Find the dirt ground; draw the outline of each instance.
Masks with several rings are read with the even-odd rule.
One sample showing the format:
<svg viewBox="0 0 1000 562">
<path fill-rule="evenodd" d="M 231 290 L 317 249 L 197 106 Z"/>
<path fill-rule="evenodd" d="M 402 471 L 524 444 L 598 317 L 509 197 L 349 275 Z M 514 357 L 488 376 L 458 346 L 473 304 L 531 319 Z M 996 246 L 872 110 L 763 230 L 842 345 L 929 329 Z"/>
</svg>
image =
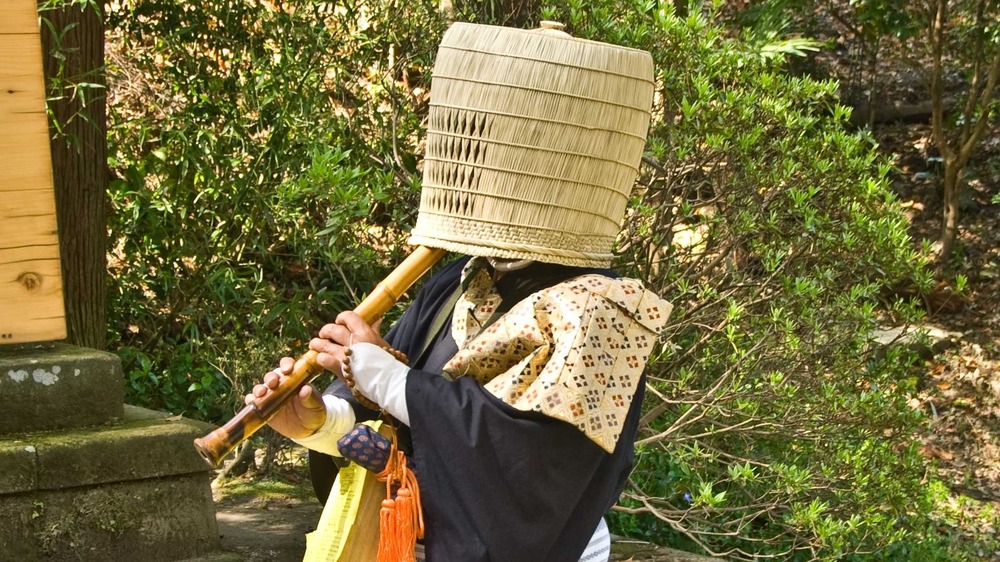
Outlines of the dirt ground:
<svg viewBox="0 0 1000 562">
<path fill-rule="evenodd" d="M 319 519 L 322 508 L 318 502 L 293 498 L 274 500 L 260 500 L 237 497 L 217 501 L 217 519 L 222 547 L 225 551 L 236 553 L 243 562 L 300 562 L 305 552 L 305 534 L 313 529 Z"/>
<path fill-rule="evenodd" d="M 941 282 L 953 286 L 960 275 L 966 280 L 966 286 L 956 299 L 928 305 L 928 322 L 954 334 L 953 340 L 945 352 L 927 361 L 923 366 L 921 390 L 910 403 L 928 415 L 927 430 L 923 438 L 924 454 L 934 460 L 939 472 L 950 484 L 953 490 L 979 500 L 1000 503 L 1000 205 L 990 202 L 1000 191 L 1000 130 L 995 130 L 987 139 L 969 167 L 966 190 L 962 200 L 961 259 L 955 261 L 953 271 L 941 276 Z M 891 151 L 898 169 L 894 185 L 910 217 L 912 235 L 917 243 L 937 239 L 941 203 L 936 183 L 936 161 L 930 151 L 929 128 L 925 125 L 883 127 L 876 131 L 882 147 Z"/>
<path fill-rule="evenodd" d="M 1000 127 L 995 123 L 982 139 L 964 171 L 956 257 L 937 274 L 938 290 L 926 300 L 927 324 L 952 334 L 949 340 L 912 373 L 919 379 L 919 389 L 910 399 L 910 405 L 927 416 L 920 439 L 922 454 L 928 459 L 926 480 L 940 479 L 949 489 L 937 508 L 940 533 L 971 542 L 982 539 L 993 546 L 978 554 L 985 560 L 1000 561 L 1000 341 Z M 916 248 L 922 248 L 928 260 L 938 258 L 942 203 L 942 158 L 932 139 L 929 110 L 930 104 L 926 79 L 931 62 L 924 51 L 911 49 L 895 41 L 884 42 L 877 67 L 868 70 L 864 56 L 858 56 L 865 39 L 844 26 L 844 21 L 828 17 L 813 21 L 818 39 L 835 40 L 838 48 L 817 53 L 810 71 L 839 81 L 842 102 L 854 106 L 856 117 L 868 117 L 868 100 L 873 100 L 876 110 L 890 107 L 915 109 L 893 118 L 907 123 L 877 120 L 872 129 L 880 153 L 894 166 L 890 181 L 910 220 L 910 232 Z M 947 73 L 946 86 L 957 97 L 965 84 L 961 68 L 951 68 Z M 847 13 L 855 3 L 833 0 L 827 13 Z"/>
<path fill-rule="evenodd" d="M 941 505 L 941 532 L 972 540 L 976 537 L 1000 537 L 1000 411 L 1000 205 L 992 201 L 1000 192 L 1000 129 L 988 135 L 967 169 L 966 189 L 961 202 L 960 258 L 951 263 L 953 270 L 939 278 L 944 285 L 955 286 L 961 277 L 967 285 L 957 298 L 929 304 L 927 322 L 955 335 L 947 349 L 919 366 L 920 390 L 909 402 L 923 412 L 927 419 L 921 441 L 923 454 L 929 459 L 928 469 L 948 486 L 948 500 Z M 937 240 L 941 208 L 935 157 L 927 124 L 877 128 L 880 146 L 892 155 L 898 170 L 893 184 L 909 215 L 914 242 Z M 981 553 L 984 560 L 1000 561 L 1000 551 Z M 936 248 L 930 243 L 931 257 Z"/>
<path fill-rule="evenodd" d="M 1000 129 L 995 122 L 977 147 L 964 171 L 956 256 L 936 277 L 940 290 L 926 302 L 928 324 L 954 334 L 946 349 L 915 369 L 922 385 L 910 403 L 928 416 L 922 441 L 924 455 L 930 459 L 929 468 L 945 481 L 953 494 L 988 503 L 1000 511 L 1000 200 Z M 809 72 L 838 80 L 842 102 L 854 106 L 856 115 L 865 118 L 868 99 L 877 107 L 930 108 L 926 76 L 931 64 L 925 51 L 913 50 L 893 40 L 884 43 L 877 67 L 869 70 L 860 49 L 863 39 L 837 19 L 824 16 L 812 23 L 818 38 L 836 40 L 839 47 L 816 54 Z M 915 247 L 924 248 L 927 259 L 937 258 L 942 210 L 942 158 L 932 139 L 929 109 L 896 116 L 907 123 L 878 120 L 871 129 L 880 153 L 893 165 L 892 186 L 907 213 Z M 949 68 L 946 87 L 957 97 L 965 84 L 961 68 Z M 846 1 L 833 0 L 825 14 L 848 10 Z M 952 290 L 962 284 L 966 285 L 957 294 Z"/>
<path fill-rule="evenodd" d="M 319 503 L 313 499 L 304 499 L 292 496 L 309 491 L 302 485 L 291 495 L 272 495 L 265 499 L 248 493 L 226 494 L 225 489 L 216 495 L 217 520 L 223 552 L 221 555 L 192 562 L 300 562 L 305 552 L 305 534 L 315 527 L 322 509 Z M 619 539 L 614 543 L 612 560 L 624 562 L 711 562 L 715 559 L 694 555 L 637 541 Z"/>
</svg>

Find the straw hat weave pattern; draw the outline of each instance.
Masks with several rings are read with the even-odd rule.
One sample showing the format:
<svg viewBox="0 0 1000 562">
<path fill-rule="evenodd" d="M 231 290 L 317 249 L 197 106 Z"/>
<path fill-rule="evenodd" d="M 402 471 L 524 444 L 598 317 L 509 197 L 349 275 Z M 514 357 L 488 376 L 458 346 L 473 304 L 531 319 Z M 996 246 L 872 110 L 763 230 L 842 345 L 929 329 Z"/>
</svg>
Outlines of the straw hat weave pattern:
<svg viewBox="0 0 1000 562">
<path fill-rule="evenodd" d="M 574 38 L 554 29 L 529 30 L 456 23 L 445 33 L 434 68 L 420 209 L 410 243 L 474 255 L 536 260 L 578 266 L 605 267 L 610 264 L 612 248 L 639 165 L 649 123 L 654 84 L 652 58 L 647 52 Z"/>
</svg>

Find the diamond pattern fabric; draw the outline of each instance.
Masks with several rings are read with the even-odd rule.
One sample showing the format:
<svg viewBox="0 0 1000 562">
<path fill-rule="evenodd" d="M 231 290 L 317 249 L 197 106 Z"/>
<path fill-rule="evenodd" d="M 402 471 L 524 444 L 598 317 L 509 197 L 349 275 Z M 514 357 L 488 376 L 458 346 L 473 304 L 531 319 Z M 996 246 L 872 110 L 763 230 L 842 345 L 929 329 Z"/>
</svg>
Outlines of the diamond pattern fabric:
<svg viewBox="0 0 1000 562">
<path fill-rule="evenodd" d="M 580 276 L 531 295 L 484 329 L 500 302 L 489 273 L 472 259 L 463 275 L 466 288 L 455 307 L 452 322 L 452 334 L 460 350 L 443 369 L 451 377 L 472 376 L 501 401 L 523 411 L 536 411 L 574 425 L 598 445 L 610 452 L 614 450 L 640 377 L 653 346 L 672 309 L 671 305 L 633 279 L 616 279 L 594 274 Z"/>
</svg>

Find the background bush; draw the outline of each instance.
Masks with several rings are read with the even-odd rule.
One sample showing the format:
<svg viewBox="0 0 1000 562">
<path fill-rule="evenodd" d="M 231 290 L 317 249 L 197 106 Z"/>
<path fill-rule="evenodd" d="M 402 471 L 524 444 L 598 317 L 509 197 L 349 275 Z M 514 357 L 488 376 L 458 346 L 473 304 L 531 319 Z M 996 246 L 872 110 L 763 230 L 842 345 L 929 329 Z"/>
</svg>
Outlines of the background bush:
<svg viewBox="0 0 1000 562">
<path fill-rule="evenodd" d="M 921 497 L 922 464 L 911 433 L 919 416 L 904 403 L 914 385 L 899 350 L 880 350 L 869 341 L 880 322 L 911 322 L 916 313 L 905 304 L 880 302 L 885 287 L 907 279 L 926 283 L 886 178 L 888 166 L 877 158 L 871 138 L 846 131 L 847 110 L 837 105 L 835 84 L 788 76 L 767 44 L 747 44 L 728 38 L 699 11 L 681 19 L 654 4 L 577 6 L 571 3 L 549 7 L 550 15 L 567 14 L 574 34 L 632 44 L 655 53 L 660 90 L 655 110 L 659 118 L 649 138 L 648 173 L 640 180 L 621 246 L 621 263 L 677 304 L 661 354 L 651 366 L 651 392 L 639 442 L 641 460 L 624 503 L 629 514 L 615 519 L 620 529 L 658 541 L 698 547 L 739 560 L 771 556 L 785 560 L 836 559 L 875 552 L 923 524 L 911 500 Z M 624 21 L 608 30 L 605 21 Z"/>
<path fill-rule="evenodd" d="M 125 362 L 131 401 L 217 421 L 229 416 L 252 381 L 284 355 L 300 353 L 309 337 L 341 310 L 350 308 L 405 252 L 399 245 L 415 215 L 419 107 L 426 105 L 426 73 L 442 24 L 428 4 L 410 3 L 406 18 L 392 18 L 390 6 L 349 3 L 336 6 L 304 2 L 277 4 L 224 0 L 196 4 L 135 0 L 109 9 L 111 83 L 110 128 L 113 221 L 110 263 L 112 338 Z"/>
<path fill-rule="evenodd" d="M 642 278 L 678 306 L 652 363 L 636 471 L 613 523 L 618 532 L 737 559 L 955 559 L 962 554 L 936 538 L 926 507 L 941 490 L 921 484 L 924 468 L 912 438 L 918 415 L 904 403 L 912 385 L 901 350 L 872 345 L 870 334 L 882 323 L 911 323 L 918 315 L 905 303 L 883 300 L 886 287 L 905 280 L 926 285 L 871 139 L 848 130 L 832 84 L 787 75 L 782 57 L 798 48 L 767 33 L 748 40 L 732 39 L 697 6 L 679 18 L 670 6 L 650 1 L 560 0 L 544 4 L 540 17 L 565 21 L 574 35 L 647 49 L 655 55 L 659 88 L 646 160 L 620 246 L 621 270 Z M 217 421 L 227 417 L 255 378 L 283 354 L 297 353 L 321 323 L 354 303 L 406 250 L 401 244 L 414 218 L 432 57 L 447 21 L 428 3 L 351 2 L 336 6 L 299 0 L 277 3 L 216 0 L 196 5 L 130 0 L 110 9 L 112 204 L 112 336 L 125 363 L 131 401 Z"/>
</svg>

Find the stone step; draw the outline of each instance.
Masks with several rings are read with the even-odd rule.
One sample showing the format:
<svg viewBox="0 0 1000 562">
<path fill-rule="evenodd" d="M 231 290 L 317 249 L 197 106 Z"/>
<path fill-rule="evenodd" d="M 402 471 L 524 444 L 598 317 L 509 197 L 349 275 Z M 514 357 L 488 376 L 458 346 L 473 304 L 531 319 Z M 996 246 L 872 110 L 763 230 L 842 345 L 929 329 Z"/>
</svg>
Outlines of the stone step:
<svg viewBox="0 0 1000 562">
<path fill-rule="evenodd" d="M 218 549 L 218 532 L 210 487 L 209 468 L 193 448 L 192 441 L 211 429 L 207 424 L 124 405 L 122 419 L 115 423 L 91 428 L 14 435 L 0 443 L 0 522 L 0 560 L 27 562 L 49 560 L 142 560 L 146 562 L 172 561 L 211 553 Z"/>
</svg>

